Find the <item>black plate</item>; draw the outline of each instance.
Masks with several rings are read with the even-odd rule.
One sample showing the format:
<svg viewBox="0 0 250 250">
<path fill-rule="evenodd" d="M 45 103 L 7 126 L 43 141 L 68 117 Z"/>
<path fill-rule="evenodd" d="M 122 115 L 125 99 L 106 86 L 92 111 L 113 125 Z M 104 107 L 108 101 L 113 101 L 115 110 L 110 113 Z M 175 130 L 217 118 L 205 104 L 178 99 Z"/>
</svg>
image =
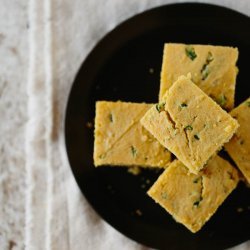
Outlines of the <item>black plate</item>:
<svg viewBox="0 0 250 250">
<path fill-rule="evenodd" d="M 147 190 L 159 174 L 149 170 L 145 170 L 138 176 L 130 175 L 125 168 L 94 168 L 92 159 L 93 151 L 93 127 L 89 128 L 86 124 L 93 121 L 95 113 L 95 101 L 100 100 L 118 100 L 138 102 L 157 102 L 159 87 L 159 78 L 162 59 L 163 43 L 168 42 L 175 42 L 238 46 L 240 53 L 240 58 L 238 62 L 239 72 L 236 94 L 236 105 L 249 96 L 250 42 L 250 18 L 227 8 L 204 4 L 185 3 L 181 4 L 167 5 L 147 11 L 132 18 L 120 25 L 101 40 L 84 62 L 74 82 L 69 98 L 66 112 L 65 131 L 66 147 L 70 164 L 77 182 L 83 193 L 93 207 L 100 215 L 104 219 L 120 232 L 134 240 L 148 246 L 163 249 L 221 249 L 233 246 L 250 239 L 250 191 L 242 182 L 219 209 L 209 222 L 196 234 L 192 234 L 182 225 L 177 223 L 165 211 L 146 195 Z M 237 208 L 243 208 L 242 212 Z"/>
</svg>

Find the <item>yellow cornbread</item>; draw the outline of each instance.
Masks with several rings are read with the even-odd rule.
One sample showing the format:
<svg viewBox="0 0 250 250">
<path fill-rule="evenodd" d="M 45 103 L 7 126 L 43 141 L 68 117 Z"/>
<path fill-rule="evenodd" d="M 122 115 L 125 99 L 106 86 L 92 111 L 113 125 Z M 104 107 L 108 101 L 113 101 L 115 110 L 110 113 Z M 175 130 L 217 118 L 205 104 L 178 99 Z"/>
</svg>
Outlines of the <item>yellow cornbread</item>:
<svg viewBox="0 0 250 250">
<path fill-rule="evenodd" d="M 190 72 L 192 75 L 192 81 L 200 87 L 206 94 L 210 96 L 224 108 L 228 110 L 232 109 L 234 105 L 234 99 L 236 78 L 238 70 L 236 66 L 236 62 L 238 58 L 238 49 L 236 48 L 219 46 L 203 45 L 194 45 L 176 44 L 168 43 L 170 44 L 165 44 L 163 58 L 159 99 L 161 101 L 165 93 L 178 78 L 180 75 L 186 75 Z"/>
<path fill-rule="evenodd" d="M 228 142 L 239 126 L 237 121 L 234 119 L 192 82 L 189 77 L 181 76 L 171 87 L 166 93 L 162 99 L 162 103 L 153 106 L 144 116 L 141 120 L 142 125 L 165 147 L 174 154 L 183 164 L 189 168 L 190 172 L 197 174 L 211 157 L 221 148 L 224 143 Z"/>
<path fill-rule="evenodd" d="M 163 168 L 167 166 L 171 159 L 171 153 L 166 149 L 156 140 L 153 137 L 147 130 L 143 128 L 139 121 L 144 114 L 153 106 L 151 104 L 123 102 L 117 101 L 119 102 L 98 101 L 96 104 L 95 131 L 94 154 L 94 162 L 95 166 L 106 165 L 136 166 L 149 167 L 159 167 Z"/>
<path fill-rule="evenodd" d="M 234 118 L 238 120 L 240 126 L 236 133 L 233 137 L 229 142 L 230 143 L 225 144 L 225 148 L 229 154 L 235 162 L 242 173 L 250 185 L 250 98 L 248 98 L 248 99 L 236 108 L 231 111 L 230 113 Z"/>
<path fill-rule="evenodd" d="M 170 164 L 168 168 L 164 171 L 153 185 L 147 193 L 151 197 L 173 216 L 176 221 L 185 225 L 188 229 L 194 233 L 200 230 L 202 226 L 206 223 L 236 186 L 239 180 L 237 170 L 232 167 L 229 163 L 218 156 L 214 156 L 208 163 L 206 168 L 197 175 L 189 174 L 188 170 L 180 161 L 176 160 Z"/>
</svg>

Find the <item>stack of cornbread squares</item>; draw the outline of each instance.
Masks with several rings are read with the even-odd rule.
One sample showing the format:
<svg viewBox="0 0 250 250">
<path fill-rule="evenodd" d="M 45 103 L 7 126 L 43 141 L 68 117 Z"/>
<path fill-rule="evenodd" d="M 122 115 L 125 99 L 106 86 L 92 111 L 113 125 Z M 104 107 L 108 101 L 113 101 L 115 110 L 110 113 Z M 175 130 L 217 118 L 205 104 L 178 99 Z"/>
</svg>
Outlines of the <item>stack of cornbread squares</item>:
<svg viewBox="0 0 250 250">
<path fill-rule="evenodd" d="M 110 165 L 131 167 L 135 166 L 165 169 L 158 179 L 148 191 L 148 195 L 174 217 L 176 221 L 181 223 L 194 233 L 201 229 L 227 197 L 236 187 L 239 181 L 238 169 L 250 184 L 250 135 L 249 131 L 250 115 L 250 98 L 234 109 L 234 100 L 237 71 L 236 63 L 238 58 L 238 49 L 230 47 L 203 45 L 165 44 L 164 48 L 159 99 L 159 103 L 155 104 L 99 101 L 96 104 L 94 155 L 94 166 Z M 234 168 L 230 163 L 216 154 L 224 147 L 239 169 Z"/>
</svg>

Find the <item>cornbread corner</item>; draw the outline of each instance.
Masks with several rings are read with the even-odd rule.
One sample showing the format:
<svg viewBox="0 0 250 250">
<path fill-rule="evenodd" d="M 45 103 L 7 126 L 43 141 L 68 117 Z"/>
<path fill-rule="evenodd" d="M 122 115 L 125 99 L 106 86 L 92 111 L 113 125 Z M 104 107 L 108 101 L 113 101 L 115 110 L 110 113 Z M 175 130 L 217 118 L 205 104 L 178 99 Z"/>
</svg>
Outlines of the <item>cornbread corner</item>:
<svg viewBox="0 0 250 250">
<path fill-rule="evenodd" d="M 230 141 L 226 144 L 225 143 L 225 148 L 228 153 L 235 162 L 249 184 L 250 184 L 250 98 L 249 98 L 236 108 L 231 111 L 230 113 L 234 118 L 238 120 L 240 126 L 236 133 Z"/>
<path fill-rule="evenodd" d="M 202 227 L 210 218 L 227 197 L 236 187 L 239 180 L 237 170 L 232 167 L 229 163 L 218 156 L 214 156 L 208 163 L 207 167 L 197 175 L 189 174 L 188 170 L 180 161 L 176 160 L 170 164 L 168 168 L 164 171 L 153 185 L 148 192 L 148 195 L 158 203 L 168 212 L 172 215 L 177 222 L 181 223 L 194 233 L 200 230 Z"/>
<path fill-rule="evenodd" d="M 192 82 L 189 77 L 181 76 L 171 87 L 162 98 L 162 102 L 154 106 L 142 117 L 141 122 L 144 127 L 165 147 L 175 155 L 192 173 L 197 174 L 207 162 L 233 135 L 239 126 L 238 122 L 234 119 Z"/>
<path fill-rule="evenodd" d="M 167 167 L 171 160 L 171 153 L 166 149 L 156 140 L 153 137 L 139 122 L 141 118 L 152 106 L 152 104 L 123 102 L 119 101 L 118 102 L 98 101 L 96 104 L 95 131 L 94 152 L 94 165 L 97 166 L 105 165 L 128 166 L 155 167 L 163 168 Z"/>
<path fill-rule="evenodd" d="M 186 75 L 190 72 L 192 75 L 192 81 L 200 87 L 205 93 L 213 98 L 220 105 L 227 110 L 231 110 L 234 106 L 234 100 L 236 80 L 238 69 L 236 65 L 238 57 L 238 49 L 232 47 L 205 45 L 190 45 L 169 43 L 164 46 L 163 60 L 161 74 L 161 81 L 159 99 L 161 101 L 165 93 L 178 78 L 180 75 Z"/>
</svg>

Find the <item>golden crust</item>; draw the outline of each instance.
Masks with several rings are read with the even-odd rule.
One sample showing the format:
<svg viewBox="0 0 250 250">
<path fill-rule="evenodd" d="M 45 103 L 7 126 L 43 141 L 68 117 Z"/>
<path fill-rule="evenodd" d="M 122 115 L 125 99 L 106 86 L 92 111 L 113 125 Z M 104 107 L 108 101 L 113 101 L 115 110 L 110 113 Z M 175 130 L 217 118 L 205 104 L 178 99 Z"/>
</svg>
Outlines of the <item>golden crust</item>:
<svg viewBox="0 0 250 250">
<path fill-rule="evenodd" d="M 168 168 L 167 168 L 153 185 L 148 192 L 148 195 L 158 203 L 168 212 L 172 215 L 177 222 L 181 223 L 194 233 L 200 230 L 205 223 L 206 223 L 236 186 L 239 180 L 237 170 L 232 167 L 229 163 L 218 156 L 216 156 L 209 161 L 206 168 L 197 175 L 190 174 L 187 169 L 180 161 L 176 160 L 170 164 Z"/>
<path fill-rule="evenodd" d="M 248 99 L 236 108 L 231 111 L 230 114 L 239 122 L 240 126 L 236 133 L 233 137 L 229 142 L 230 143 L 225 144 L 225 148 L 231 157 L 233 159 L 244 176 L 249 184 L 250 184 L 250 98 L 248 98 Z"/>
<path fill-rule="evenodd" d="M 153 137 L 145 128 L 143 128 L 139 121 L 144 114 L 152 107 L 152 104 L 139 103 L 99 101 L 96 105 L 95 132 L 94 153 L 94 166 L 109 165 L 153 167 L 166 168 L 171 160 L 171 153 L 167 150 L 157 141 Z"/>
<path fill-rule="evenodd" d="M 157 110 L 157 106 L 153 106 L 143 117 L 141 120 L 142 125 L 165 147 L 170 151 L 184 164 L 189 168 L 190 172 L 197 174 L 211 157 L 222 147 L 224 143 L 228 142 L 239 126 L 237 121 L 234 119 L 192 82 L 189 77 L 181 76 L 166 93 L 162 99 L 163 103 L 157 105 L 165 105 L 161 111 Z"/>
<path fill-rule="evenodd" d="M 230 47 L 206 45 L 190 45 L 169 43 L 164 46 L 163 60 L 161 74 L 161 81 L 159 99 L 161 101 L 165 93 L 181 75 L 186 75 L 190 72 L 192 75 L 192 80 L 208 95 L 212 97 L 224 108 L 228 110 L 232 109 L 234 105 L 234 100 L 236 80 L 238 71 L 236 64 L 238 57 L 238 49 Z"/>
</svg>

